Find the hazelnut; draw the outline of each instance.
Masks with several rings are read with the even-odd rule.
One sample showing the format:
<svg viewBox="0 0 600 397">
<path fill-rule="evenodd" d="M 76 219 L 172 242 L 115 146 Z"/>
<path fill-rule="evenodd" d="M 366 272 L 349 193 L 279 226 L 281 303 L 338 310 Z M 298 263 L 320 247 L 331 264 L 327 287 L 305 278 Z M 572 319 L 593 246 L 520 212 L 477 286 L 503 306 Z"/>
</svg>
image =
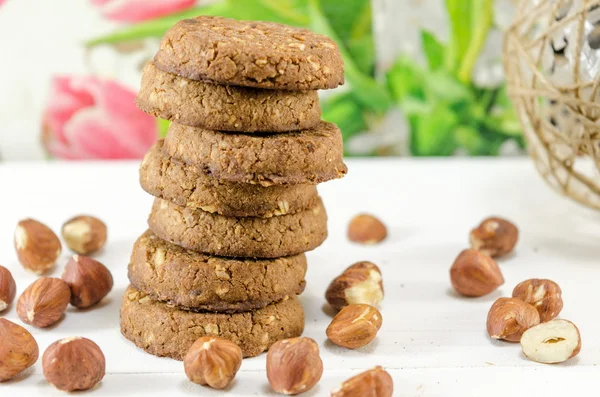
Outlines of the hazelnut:
<svg viewBox="0 0 600 397">
<path fill-rule="evenodd" d="M 79 254 L 88 255 L 100 250 L 105 244 L 107 239 L 107 228 L 105 224 L 97 218 L 85 215 L 81 215 L 73 218 L 64 223 L 61 230 L 61 233 L 68 247 L 73 251 Z"/>
<path fill-rule="evenodd" d="M 60 241 L 54 232 L 42 223 L 32 219 L 26 219 L 19 222 L 15 231 L 14 240 L 15 247 L 19 261 L 25 269 L 38 274 L 44 273 L 53 267 L 62 250 Z"/>
<path fill-rule="evenodd" d="M 353 264 L 349 267 L 340 275 L 331 282 L 326 292 L 325 296 L 330 305 L 334 308 L 338 310 L 350 304 L 368 304 L 372 306 L 378 306 L 381 302 L 384 296 L 381 272 L 379 268 L 371 262 L 364 261 Z"/>
<path fill-rule="evenodd" d="M 551 320 L 558 316 L 563 307 L 562 294 L 561 288 L 553 281 L 545 279 L 529 279 L 518 284 L 513 291 L 512 296 L 532 305 L 539 313 L 541 322 L 546 322 Z"/>
<path fill-rule="evenodd" d="M 383 370 L 381 366 L 377 366 L 377 367 L 361 373 L 347 380 L 337 389 L 331 392 L 331 397 L 363 397 L 367 396 L 378 397 L 391 397 L 393 394 L 393 381 L 390 375 L 387 371 Z"/>
<path fill-rule="evenodd" d="M 309 390 L 320 380 L 323 372 L 323 364 L 319 354 L 319 348 L 317 344 L 313 339 L 305 337 L 299 337 L 297 338 L 287 339 L 276 342 L 269 350 L 267 355 L 266 366 L 268 381 L 275 392 L 288 395 L 300 394 Z"/>
<path fill-rule="evenodd" d="M 347 234 L 349 239 L 351 241 L 363 244 L 377 244 L 386 238 L 387 234 L 386 226 L 377 218 L 368 214 L 359 214 L 352 219 L 349 225 Z"/>
<path fill-rule="evenodd" d="M 556 319 L 532 327 L 523 333 L 521 340 L 521 345 L 524 355 L 531 360 L 536 362 L 550 364 L 563 362 L 577 355 L 581 349 L 581 337 L 578 329 L 571 321 L 560 319 Z"/>
<path fill-rule="evenodd" d="M 88 390 L 101 381 L 105 374 L 105 358 L 101 350 L 97 344 L 87 338 L 79 337 L 69 337 L 53 343 L 47 348 L 42 357 L 42 367 L 44 376 L 48 382 L 58 389 L 64 391 Z"/>
<path fill-rule="evenodd" d="M 455 260 L 450 270 L 450 277 L 452 285 L 457 292 L 465 296 L 472 297 L 479 297 L 488 294 L 492 292 L 505 282 L 500 269 L 496 262 L 491 257 L 484 253 L 473 249 L 466 249 L 461 252 Z"/>
<path fill-rule="evenodd" d="M 56 278 L 42 277 L 27 287 L 18 299 L 16 308 L 18 316 L 23 322 L 38 327 L 46 327 L 55 323 L 61 318 L 69 302 L 71 294 L 68 286 L 63 280 Z"/>
<path fill-rule="evenodd" d="M 39 353 L 38 344 L 32 335 L 24 328 L 4 318 L 0 318 L 0 383 L 13 378 L 26 369 L 30 367 L 37 361 Z"/>
<path fill-rule="evenodd" d="M 188 351 L 184 359 L 184 363 L 185 373 L 192 382 L 202 385 L 207 385 L 216 389 L 222 389 L 228 386 L 233 380 L 241 365 L 243 356 L 241 349 L 237 344 L 227 339 L 209 336 L 200 338 L 194 342 Z"/>
<path fill-rule="evenodd" d="M 0 265 L 0 312 L 4 311 L 13 301 L 16 294 L 16 284 L 12 275 L 10 271 L 4 267 Z"/>
<path fill-rule="evenodd" d="M 491 217 L 486 219 L 476 228 L 471 231 L 470 238 L 471 248 L 481 251 L 493 257 L 499 257 L 507 254 L 511 252 L 516 244 L 518 239 L 518 230 L 516 226 L 509 221 L 498 217 Z"/>
<path fill-rule="evenodd" d="M 343 308 L 333 319 L 326 331 L 327 336 L 334 344 L 351 349 L 359 348 L 368 344 L 375 338 L 382 324 L 382 317 L 379 311 L 375 308 L 366 304 L 352 304 Z"/>
<path fill-rule="evenodd" d="M 97 303 L 107 295 L 111 290 L 113 286 L 113 279 L 109 270 L 101 263 L 89 257 L 79 255 L 75 255 L 68 261 L 63 273 L 62 278 L 69 286 L 71 293 L 70 303 L 77 308 L 87 308 Z"/>
<path fill-rule="evenodd" d="M 533 306 L 519 299 L 513 298 L 499 298 L 493 304 L 488 314 L 487 321 L 487 331 L 490 337 L 494 339 L 500 339 L 511 342 L 519 342 L 523 333 L 531 327 L 540 323 L 540 319 L 539 314 Z"/>
</svg>

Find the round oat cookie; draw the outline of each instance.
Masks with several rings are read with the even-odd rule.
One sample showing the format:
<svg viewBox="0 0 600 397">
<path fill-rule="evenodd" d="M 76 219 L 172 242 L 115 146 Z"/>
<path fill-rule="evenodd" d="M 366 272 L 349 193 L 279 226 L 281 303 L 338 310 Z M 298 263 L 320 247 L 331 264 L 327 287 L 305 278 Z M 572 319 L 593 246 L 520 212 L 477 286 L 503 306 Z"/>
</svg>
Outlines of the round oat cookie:
<svg viewBox="0 0 600 397">
<path fill-rule="evenodd" d="M 158 237 L 190 250 L 221 256 L 263 258 L 275 258 L 299 254 L 316 248 L 327 238 L 327 215 L 321 200 L 311 209 L 295 214 L 267 218 L 249 217 L 241 218 L 227 217 L 182 207 L 161 199 L 156 198 L 148 222 L 150 228 Z"/>
<path fill-rule="evenodd" d="M 272 259 L 227 258 L 208 255 L 187 250 L 158 238 L 153 232 L 147 231 L 134 244 L 133 251 L 128 269 L 129 280 L 139 290 L 149 295 L 152 299 L 162 301 L 187 309 L 221 312 L 240 312 L 262 308 L 285 297 L 302 293 L 305 287 L 306 259 L 304 254 Z"/>
<path fill-rule="evenodd" d="M 336 43 L 328 37 L 303 29 L 270 22 L 244 21 L 211 16 L 202 16 L 191 19 L 185 19 L 178 22 L 167 31 L 154 58 L 155 65 L 161 70 L 194 80 L 207 80 L 223 84 L 263 88 L 267 89 L 312 90 L 334 88 L 344 83 L 343 61 Z"/>
<path fill-rule="evenodd" d="M 347 168 L 343 161 L 343 144 L 341 132 L 333 123 L 321 122 L 316 128 L 295 132 L 267 135 L 226 133 L 172 123 L 164 142 L 164 152 L 174 158 L 195 166 L 219 180 L 244 183 L 255 183 L 267 186 L 286 184 L 315 184 L 342 177 L 346 174 Z"/>
<path fill-rule="evenodd" d="M 256 184 L 235 183 L 218 180 L 199 171 L 197 167 L 191 166 L 163 155 L 163 141 L 159 140 L 146 155 L 140 167 L 140 183 L 143 189 L 152 195 L 172 202 L 178 205 L 227 216 L 244 217 L 252 216 L 259 217 L 268 217 L 296 213 L 312 207 L 316 204 L 318 194 L 315 185 L 306 184 L 288 185 L 275 185 L 268 187 Z"/>
<path fill-rule="evenodd" d="M 142 110 L 155 116 L 182 124 L 215 130 L 251 132 L 281 132 L 312 128 L 319 124 L 321 115 L 318 95 L 316 91 L 263 90 L 254 88 L 220 85 L 187 79 L 158 69 L 150 62 L 144 69 L 141 87 L 136 99 L 137 106 Z"/>
<path fill-rule="evenodd" d="M 120 320 L 122 334 L 140 348 L 153 355 L 170 357 L 182 361 L 190 346 L 200 337 L 209 336 L 219 336 L 230 340 L 238 344 L 242 350 L 244 357 L 254 357 L 265 351 L 278 340 L 301 336 L 304 328 L 304 312 L 301 304 L 296 297 L 288 298 L 255 311 L 231 314 L 196 312 L 181 310 L 161 302 L 154 301 L 148 296 L 129 285 L 123 297 Z"/>
</svg>

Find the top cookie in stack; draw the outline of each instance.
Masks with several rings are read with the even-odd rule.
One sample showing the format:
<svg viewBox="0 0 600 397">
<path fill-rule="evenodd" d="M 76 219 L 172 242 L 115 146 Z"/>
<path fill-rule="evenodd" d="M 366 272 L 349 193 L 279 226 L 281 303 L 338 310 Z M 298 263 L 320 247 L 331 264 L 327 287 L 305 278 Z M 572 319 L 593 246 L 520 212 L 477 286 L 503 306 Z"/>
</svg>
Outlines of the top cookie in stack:
<svg viewBox="0 0 600 397">
<path fill-rule="evenodd" d="M 306 266 L 304 253 L 319 246 L 327 236 L 327 214 L 314 185 L 345 175 L 342 135 L 337 126 L 320 120 L 321 111 L 316 90 L 335 87 L 343 83 L 343 63 L 336 44 L 328 38 L 308 31 L 273 23 L 233 20 L 216 17 L 199 17 L 180 21 L 167 32 L 153 61 L 145 68 L 137 104 L 144 111 L 172 121 L 166 138 L 158 142 L 147 154 L 140 168 L 140 181 L 143 188 L 157 198 L 148 221 L 150 229 L 136 243 L 129 267 L 129 278 L 133 285 L 125 295 L 121 312 L 122 333 L 139 346 L 154 354 L 180 358 L 198 337 L 213 335 L 229 338 L 240 345 L 244 356 L 256 356 L 278 340 L 301 335 L 304 325 L 303 309 L 295 296 L 303 291 Z"/>
<path fill-rule="evenodd" d="M 252 132 L 280 132 L 314 128 L 319 125 L 321 113 L 316 90 L 334 88 L 343 83 L 343 64 L 337 45 L 331 39 L 304 29 L 293 28 L 274 23 L 232 20 L 218 17 L 199 17 L 180 21 L 167 32 L 154 59 L 146 68 L 138 101 L 139 108 L 157 116 L 182 124 L 214 130 Z M 247 87 L 261 88 L 256 90 Z"/>
</svg>

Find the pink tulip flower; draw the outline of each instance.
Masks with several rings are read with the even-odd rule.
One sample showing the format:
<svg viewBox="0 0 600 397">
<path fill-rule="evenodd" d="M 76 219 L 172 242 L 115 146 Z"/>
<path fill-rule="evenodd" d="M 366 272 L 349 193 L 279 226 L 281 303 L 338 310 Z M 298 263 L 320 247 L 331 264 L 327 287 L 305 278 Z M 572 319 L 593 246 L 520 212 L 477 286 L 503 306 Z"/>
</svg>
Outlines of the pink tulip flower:
<svg viewBox="0 0 600 397">
<path fill-rule="evenodd" d="M 92 76 L 84 77 L 62 76 L 53 78 L 49 103 L 43 117 L 43 142 L 49 153 L 56 157 L 64 159 L 129 159 L 142 158 L 158 137 L 157 123 L 154 118 L 135 107 L 135 92 L 115 82 L 103 80 Z"/>
<path fill-rule="evenodd" d="M 115 21 L 124 22 L 137 22 L 172 14 L 189 8 L 196 4 L 196 0 L 91 0 L 92 3 L 100 8 L 100 12 L 107 18 Z"/>
</svg>

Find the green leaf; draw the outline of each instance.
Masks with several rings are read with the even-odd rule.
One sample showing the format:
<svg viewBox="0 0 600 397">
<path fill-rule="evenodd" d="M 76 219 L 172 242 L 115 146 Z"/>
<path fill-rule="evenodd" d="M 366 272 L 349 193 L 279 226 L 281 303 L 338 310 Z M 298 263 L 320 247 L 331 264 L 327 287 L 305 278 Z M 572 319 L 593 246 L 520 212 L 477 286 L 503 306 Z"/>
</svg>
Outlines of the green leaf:
<svg viewBox="0 0 600 397">
<path fill-rule="evenodd" d="M 474 97 L 470 87 L 465 85 L 458 81 L 455 77 L 445 70 L 440 70 L 428 74 L 424 80 L 426 89 L 426 98 L 432 101 L 444 101 L 448 102 L 473 101 Z"/>
<path fill-rule="evenodd" d="M 308 17 L 307 0 L 227 0 L 232 8 L 236 8 L 242 15 L 237 19 L 243 19 L 250 20 L 254 19 L 266 21 L 280 22 L 295 26 L 306 26 L 309 24 Z M 251 17 L 252 13 L 257 13 L 258 18 Z M 241 5 L 244 5 L 243 9 L 237 8 Z"/>
<path fill-rule="evenodd" d="M 113 44 L 128 41 L 139 40 L 150 37 L 162 37 L 168 29 L 181 19 L 190 18 L 200 15 L 211 15 L 228 16 L 230 9 L 229 4 L 225 2 L 220 2 L 201 7 L 196 7 L 183 12 L 140 23 L 125 27 L 107 35 L 92 39 L 85 43 L 86 46 L 91 47 L 103 44 Z"/>
<path fill-rule="evenodd" d="M 447 71 L 456 72 L 459 66 L 461 60 L 466 52 L 471 40 L 471 9 L 474 3 L 484 0 L 446 0 L 446 6 L 450 21 L 450 38 L 445 59 L 445 64 Z"/>
<path fill-rule="evenodd" d="M 469 155 L 484 156 L 494 156 L 498 155 L 503 144 L 510 140 L 514 140 L 520 145 L 519 139 L 522 137 L 512 137 L 504 135 L 495 130 L 486 128 L 484 125 L 461 125 L 455 129 L 455 138 L 458 145 L 466 150 Z"/>
<path fill-rule="evenodd" d="M 323 14 L 327 19 L 330 25 L 346 48 L 354 61 L 358 69 L 363 73 L 370 76 L 374 76 L 375 52 L 375 48 L 372 30 L 372 15 L 371 2 L 368 0 L 346 0 L 342 2 L 338 0 L 321 0 Z"/>
<path fill-rule="evenodd" d="M 99 37 L 89 41 L 85 44 L 90 47 L 102 44 L 112 44 L 127 41 L 138 40 L 150 37 L 162 37 L 168 29 L 181 19 L 190 18 L 202 15 L 220 16 L 229 18 L 271 21 L 292 25 L 306 27 L 309 23 L 307 12 L 307 0 L 226 0 L 199 7 L 195 7 L 186 11 L 125 27 L 108 35 Z"/>
<path fill-rule="evenodd" d="M 349 39 L 352 40 L 356 40 L 362 37 L 367 36 L 372 36 L 373 31 L 372 20 L 373 19 L 371 1 L 369 0 L 353 0 L 358 5 L 356 14 L 351 25 L 351 29 Z M 337 1 L 336 4 L 340 4 Z"/>
<path fill-rule="evenodd" d="M 369 0 L 320 0 L 322 14 L 327 18 L 331 27 L 336 33 L 340 40 L 345 42 L 354 37 L 355 38 L 371 32 L 371 6 Z"/>
<path fill-rule="evenodd" d="M 444 47 L 431 32 L 423 30 L 421 32 L 421 38 L 423 50 L 427 59 L 430 70 L 434 71 L 438 69 L 443 66 L 444 54 Z"/>
<path fill-rule="evenodd" d="M 522 127 L 513 110 L 511 109 L 505 109 L 507 110 L 499 115 L 491 115 L 486 118 L 483 122 L 487 129 L 494 130 L 503 135 L 510 136 L 518 136 L 522 135 Z"/>
<path fill-rule="evenodd" d="M 497 94 L 495 98 L 495 104 L 504 107 L 511 107 L 512 109 L 513 105 L 512 100 L 509 98 L 506 84 L 504 84 L 498 89 L 497 90 Z"/>
<path fill-rule="evenodd" d="M 399 56 L 389 70 L 387 70 L 385 76 L 388 89 L 396 103 L 402 103 L 407 97 L 424 98 L 424 70 L 410 58 L 405 56 Z"/>
<path fill-rule="evenodd" d="M 459 120 L 456 114 L 450 108 L 445 105 L 440 103 L 433 108 L 431 113 L 414 118 L 414 125 L 411 132 L 411 141 L 410 145 L 412 154 L 418 156 L 447 156 L 453 154 L 456 148 L 456 144 L 454 140 L 453 131 L 458 124 Z"/>
<path fill-rule="evenodd" d="M 381 114 L 385 113 L 393 103 L 392 99 L 384 86 L 380 85 L 376 80 L 362 73 L 355 64 L 349 53 L 323 14 L 319 0 L 309 0 L 309 8 L 310 26 L 313 31 L 328 36 L 337 42 L 344 62 L 345 76 L 352 87 L 355 98 L 361 103 L 364 108 L 370 109 L 375 112 Z"/>
<path fill-rule="evenodd" d="M 506 90 L 506 86 L 505 85 L 500 88 L 495 90 L 494 100 L 488 105 L 488 112 L 482 122 L 489 129 L 494 130 L 503 135 L 514 137 L 522 135 L 522 127 L 515 110 L 512 102 L 508 96 Z"/>
<path fill-rule="evenodd" d="M 157 126 L 158 132 L 160 138 L 164 138 L 167 134 L 168 129 L 170 125 L 170 121 L 160 118 L 156 118 L 157 122 Z"/>
<path fill-rule="evenodd" d="M 327 98 L 321 102 L 323 120 L 337 124 L 341 131 L 345 141 L 352 136 L 367 130 L 368 126 L 363 115 L 363 110 L 361 105 L 356 99 L 352 92 L 347 92 Z"/>
<path fill-rule="evenodd" d="M 403 113 L 408 116 L 413 115 L 424 115 L 429 114 L 433 111 L 433 107 L 431 103 L 426 102 L 421 99 L 414 97 L 408 96 L 404 98 L 400 104 Z"/>
<path fill-rule="evenodd" d="M 228 17 L 243 20 L 258 20 L 276 22 L 296 26 L 305 27 L 309 25 L 308 12 L 308 0 L 226 0 L 228 7 L 228 15 L 222 15 Z"/>
<path fill-rule="evenodd" d="M 468 47 L 464 53 L 464 57 L 462 58 L 458 72 L 458 79 L 464 83 L 469 83 L 471 79 L 471 74 L 481 51 L 486 41 L 488 33 L 493 23 L 493 0 L 477 0 L 473 2 L 471 10 L 471 38 Z"/>
<path fill-rule="evenodd" d="M 362 37 L 350 39 L 346 44 L 350 55 L 360 72 L 368 76 L 374 76 L 375 64 L 375 44 L 372 35 L 369 34 Z"/>
<path fill-rule="evenodd" d="M 471 126 L 465 125 L 460 125 L 455 128 L 454 133 L 456 142 L 458 146 L 467 150 L 470 155 L 477 155 L 482 154 L 485 150 L 487 143 L 478 130 Z"/>
</svg>

